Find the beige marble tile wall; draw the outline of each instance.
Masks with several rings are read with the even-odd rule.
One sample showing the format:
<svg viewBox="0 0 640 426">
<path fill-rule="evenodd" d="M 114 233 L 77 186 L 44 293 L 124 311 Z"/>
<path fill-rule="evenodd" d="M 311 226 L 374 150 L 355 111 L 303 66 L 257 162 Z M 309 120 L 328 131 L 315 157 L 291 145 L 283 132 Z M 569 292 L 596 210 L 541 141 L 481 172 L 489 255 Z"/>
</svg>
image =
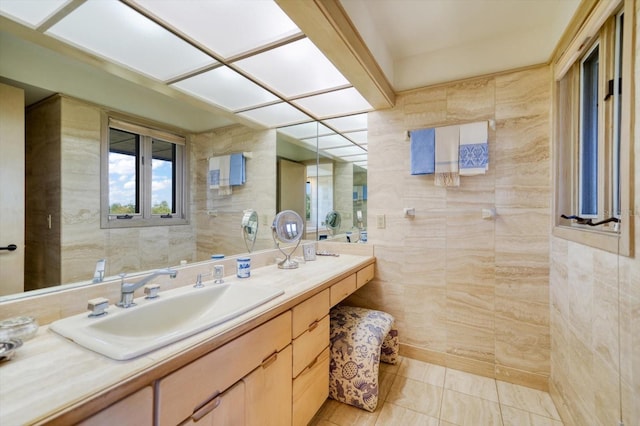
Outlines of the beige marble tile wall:
<svg viewBox="0 0 640 426">
<path fill-rule="evenodd" d="M 552 238 L 550 290 L 551 310 L 551 340 L 552 346 L 550 392 L 567 425 L 617 425 L 622 411 L 622 419 L 627 426 L 640 424 L 640 265 L 638 258 L 640 245 L 640 128 L 637 116 L 640 106 L 640 86 L 635 85 L 634 170 L 634 210 L 630 213 L 635 227 L 635 258 L 624 257 L 557 238 Z M 636 20 L 635 80 L 640 79 L 640 20 Z M 635 1 L 636 15 L 640 15 L 640 2 Z"/>
<path fill-rule="evenodd" d="M 276 212 L 276 130 L 257 130 L 237 125 L 193 136 L 191 159 L 192 198 L 191 209 L 192 221 L 195 225 L 195 236 L 197 251 L 197 260 L 206 260 L 213 254 L 235 254 L 247 251 L 240 228 L 244 210 L 250 208 L 255 210 L 259 217 L 259 230 L 254 250 L 259 250 L 274 247 L 270 227 Z M 230 154 L 247 151 L 252 157 L 246 159 L 246 183 L 241 186 L 234 186 L 232 195 L 218 195 L 217 191 L 209 188 L 207 177 L 208 173 L 208 159 L 213 156 Z"/>
<path fill-rule="evenodd" d="M 334 209 L 341 213 L 341 233 L 351 229 L 353 225 L 353 186 L 354 184 L 353 163 L 348 163 L 334 162 Z"/>
<path fill-rule="evenodd" d="M 533 69 L 443 85 L 400 94 L 394 109 L 369 113 L 368 203 L 369 241 L 374 244 L 377 261 L 376 279 L 352 298 L 351 302 L 385 310 L 395 316 L 404 353 L 416 358 L 483 375 L 543 389 L 547 388 L 549 372 L 549 299 L 550 163 L 549 155 L 551 76 L 548 66 Z M 489 172 L 484 176 L 462 177 L 460 188 L 435 188 L 433 176 L 410 176 L 409 142 L 405 137 L 406 130 L 493 119 L 497 125 L 489 131 Z M 495 220 L 482 220 L 482 208 L 494 208 L 498 211 Z M 403 218 L 403 207 L 415 208 L 415 219 Z M 385 215 L 386 228 L 376 229 L 377 215 Z"/>
</svg>

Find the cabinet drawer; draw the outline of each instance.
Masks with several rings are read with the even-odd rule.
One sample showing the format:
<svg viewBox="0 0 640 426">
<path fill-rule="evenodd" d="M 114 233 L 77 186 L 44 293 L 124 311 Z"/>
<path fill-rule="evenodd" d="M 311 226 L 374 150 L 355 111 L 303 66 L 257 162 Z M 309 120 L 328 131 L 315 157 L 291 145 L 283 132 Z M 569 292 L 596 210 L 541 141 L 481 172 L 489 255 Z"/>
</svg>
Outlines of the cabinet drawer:
<svg viewBox="0 0 640 426">
<path fill-rule="evenodd" d="M 375 267 L 374 269 L 374 264 L 371 264 L 358 271 L 356 274 L 356 278 L 357 288 L 359 288 L 367 283 L 373 279 L 374 275 Z"/>
<path fill-rule="evenodd" d="M 293 377 L 297 377 L 329 344 L 329 332 L 330 324 L 329 315 L 324 315 L 326 316 L 293 341 Z"/>
<path fill-rule="evenodd" d="M 299 304 L 292 309 L 292 337 L 296 338 L 308 329 L 314 322 L 318 321 L 328 314 L 330 306 L 330 289 L 326 289 L 318 294 Z"/>
<path fill-rule="evenodd" d="M 331 306 L 334 306 L 344 299 L 356 290 L 356 274 L 353 274 L 330 287 L 330 302 Z"/>
<path fill-rule="evenodd" d="M 190 426 L 194 425 L 203 426 L 225 426 L 223 425 L 243 426 L 246 424 L 245 420 L 246 400 L 244 383 L 241 381 L 217 397 L 207 406 L 201 408 L 199 413 L 195 414 L 193 418 L 189 418 L 178 426 Z M 204 415 L 200 416 L 204 411 Z"/>
<path fill-rule="evenodd" d="M 157 382 L 156 397 L 159 425 L 174 425 L 192 415 L 197 408 L 218 392 L 222 392 L 250 372 L 271 355 L 287 346 L 291 341 L 291 312 L 287 311 L 281 315 L 245 334 L 163 378 Z"/>
<path fill-rule="evenodd" d="M 104 409 L 96 414 L 82 421 L 78 425 L 84 426 L 114 424 L 119 425 L 143 426 L 146 425 L 151 426 L 153 423 L 153 390 L 150 385 L 142 389 Z"/>
<path fill-rule="evenodd" d="M 328 397 L 329 381 L 329 348 L 327 347 L 318 357 L 316 363 L 303 371 L 293 382 L 293 400 L 292 423 L 294 426 L 301 425 L 307 425 L 312 418 Z"/>
</svg>

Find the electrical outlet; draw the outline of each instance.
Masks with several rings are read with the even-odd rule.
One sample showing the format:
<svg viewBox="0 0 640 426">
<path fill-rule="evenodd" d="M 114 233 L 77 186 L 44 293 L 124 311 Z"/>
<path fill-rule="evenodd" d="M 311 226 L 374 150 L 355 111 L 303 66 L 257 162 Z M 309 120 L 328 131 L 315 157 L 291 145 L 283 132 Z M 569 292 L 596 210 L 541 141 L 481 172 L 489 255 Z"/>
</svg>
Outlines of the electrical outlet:
<svg viewBox="0 0 640 426">
<path fill-rule="evenodd" d="M 385 215 L 383 214 L 379 214 L 381 215 L 376 215 L 377 230 L 378 229 L 384 229 L 385 227 Z"/>
</svg>

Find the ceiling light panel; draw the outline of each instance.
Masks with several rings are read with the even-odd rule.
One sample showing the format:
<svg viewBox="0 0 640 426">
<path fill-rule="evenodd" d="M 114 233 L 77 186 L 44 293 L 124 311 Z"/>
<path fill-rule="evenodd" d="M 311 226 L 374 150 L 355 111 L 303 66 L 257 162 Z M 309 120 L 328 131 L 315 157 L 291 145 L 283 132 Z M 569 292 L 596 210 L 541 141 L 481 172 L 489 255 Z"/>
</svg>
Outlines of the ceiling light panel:
<svg viewBox="0 0 640 426">
<path fill-rule="evenodd" d="M 367 144 L 368 142 L 368 133 L 365 129 L 364 131 L 352 132 L 344 132 L 343 135 L 350 139 L 352 141 L 358 144 Z"/>
<path fill-rule="evenodd" d="M 346 132 L 367 129 L 368 123 L 368 117 L 366 112 L 362 114 L 357 114 L 341 117 L 324 120 L 325 123 L 340 132 Z"/>
<path fill-rule="evenodd" d="M 206 101 L 233 111 L 250 108 L 279 100 L 278 98 L 269 92 L 238 73 L 225 66 L 221 66 L 210 71 L 185 79 L 172 85 L 183 91 Z"/>
<path fill-rule="evenodd" d="M 282 102 L 280 103 L 271 105 L 242 112 L 237 115 L 242 116 L 259 123 L 267 127 L 273 128 L 312 120 L 311 118 L 296 108 L 287 103 Z"/>
<path fill-rule="evenodd" d="M 358 155 L 341 157 L 342 160 L 348 162 L 354 162 L 359 161 L 357 162 L 366 161 L 367 159 L 367 154 L 360 154 L 362 155 Z"/>
<path fill-rule="evenodd" d="M 318 140 L 318 149 L 324 149 L 340 147 L 349 146 L 353 145 L 348 139 L 339 134 L 335 134 L 319 137 Z"/>
<path fill-rule="evenodd" d="M 236 62 L 233 64 L 248 73 L 264 84 L 287 98 L 308 94 L 348 85 L 348 81 L 319 50 L 309 39 L 305 38 L 261 53 Z"/>
<path fill-rule="evenodd" d="M 18 0 L 2 0 L 0 3 L 0 13 L 10 19 L 19 21 L 33 28 L 37 28 L 41 24 L 71 1 L 71 0 Z"/>
<path fill-rule="evenodd" d="M 299 29 L 283 11 L 272 1 L 249 1 L 227 0 L 206 1 L 198 0 L 136 0 L 134 2 L 185 35 L 224 58 L 232 57 L 296 34 L 300 33 Z"/>
<path fill-rule="evenodd" d="M 317 117 L 320 118 L 343 115 L 372 110 L 371 106 L 355 88 L 349 88 L 303 98 L 291 102 L 301 107 Z"/>
<path fill-rule="evenodd" d="M 59 22 L 50 28 L 47 33 L 112 61 L 116 62 L 162 81 L 170 80 L 172 78 L 215 63 L 212 58 L 121 2 L 100 0 L 88 0 Z"/>
<path fill-rule="evenodd" d="M 315 140 L 317 136 L 327 134 L 334 133 L 324 125 L 315 121 L 311 122 L 305 123 L 279 128 L 278 131 L 291 137 L 297 139 L 304 139 L 313 138 L 314 144 L 315 146 Z"/>
<path fill-rule="evenodd" d="M 359 147 L 360 146 L 353 145 L 346 147 L 335 148 L 323 150 L 329 154 L 338 157 L 342 157 L 346 156 L 366 154 L 366 151 Z"/>
</svg>

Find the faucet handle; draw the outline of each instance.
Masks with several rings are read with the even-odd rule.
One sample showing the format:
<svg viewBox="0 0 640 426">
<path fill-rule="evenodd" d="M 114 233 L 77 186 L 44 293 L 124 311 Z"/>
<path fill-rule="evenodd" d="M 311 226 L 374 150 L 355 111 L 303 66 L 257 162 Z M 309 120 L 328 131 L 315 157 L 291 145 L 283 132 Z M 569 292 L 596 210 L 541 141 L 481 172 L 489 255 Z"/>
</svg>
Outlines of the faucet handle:
<svg viewBox="0 0 640 426">
<path fill-rule="evenodd" d="M 106 310 L 109 305 L 109 300 L 105 298 L 99 297 L 101 298 L 95 298 L 88 301 L 87 309 L 91 311 L 88 317 L 98 317 L 107 314 Z"/>
<path fill-rule="evenodd" d="M 153 284 L 151 285 L 145 285 L 144 288 L 145 299 L 153 299 L 159 297 L 158 293 L 160 288 L 160 284 Z"/>
<path fill-rule="evenodd" d="M 204 287 L 204 284 L 202 282 L 202 277 L 209 276 L 213 274 L 210 272 L 208 273 L 201 273 L 197 274 L 197 277 L 196 282 L 193 287 L 196 288 L 200 288 Z"/>
</svg>

